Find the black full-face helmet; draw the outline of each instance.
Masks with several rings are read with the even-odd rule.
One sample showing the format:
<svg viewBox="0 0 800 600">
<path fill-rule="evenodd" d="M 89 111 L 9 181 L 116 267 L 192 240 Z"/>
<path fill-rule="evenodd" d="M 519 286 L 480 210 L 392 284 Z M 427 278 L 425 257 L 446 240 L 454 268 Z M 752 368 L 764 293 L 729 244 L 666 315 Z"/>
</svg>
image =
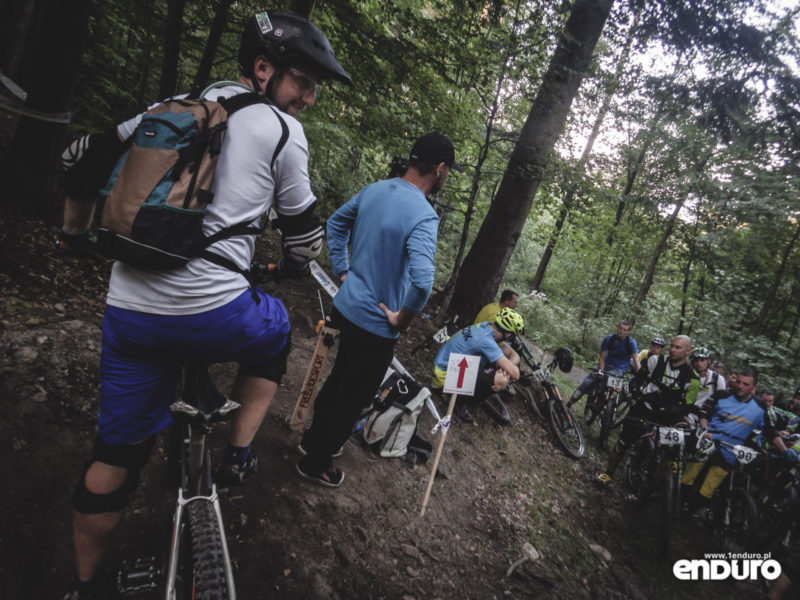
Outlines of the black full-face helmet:
<svg viewBox="0 0 800 600">
<path fill-rule="evenodd" d="M 276 75 L 291 67 L 311 67 L 318 71 L 322 77 L 352 84 L 352 79 L 336 59 L 328 40 L 321 30 L 304 18 L 290 11 L 276 9 L 257 12 L 248 22 L 241 36 L 238 58 L 239 69 L 247 77 L 254 81 L 253 64 L 257 55 L 264 54 L 276 68 Z M 267 85 L 268 95 L 273 83 L 272 79 Z"/>
</svg>

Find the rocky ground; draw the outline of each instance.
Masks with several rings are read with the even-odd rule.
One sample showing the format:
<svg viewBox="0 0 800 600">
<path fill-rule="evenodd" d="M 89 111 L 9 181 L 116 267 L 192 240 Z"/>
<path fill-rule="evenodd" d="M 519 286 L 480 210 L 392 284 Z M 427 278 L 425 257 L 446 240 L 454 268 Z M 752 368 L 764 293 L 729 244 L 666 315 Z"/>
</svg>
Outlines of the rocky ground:
<svg viewBox="0 0 800 600">
<path fill-rule="evenodd" d="M 627 504 L 621 482 L 611 490 L 596 490 L 590 480 L 606 458 L 593 448 L 596 429 L 588 433 L 590 449 L 583 461 L 572 461 L 558 451 L 545 427 L 518 402 L 510 402 L 511 426 L 501 427 L 480 411 L 475 426 L 455 421 L 446 440 L 442 461 L 448 476 L 437 478 L 425 517 L 418 516 L 429 473 L 427 466 L 412 466 L 400 459 L 381 459 L 352 439 L 338 463 L 348 475 L 341 489 L 320 488 L 299 480 L 293 472 L 298 438 L 284 423 L 292 409 L 315 342 L 313 325 L 319 317 L 317 286 L 311 278 L 268 286 L 289 308 L 294 329 L 290 369 L 254 445 L 263 465 L 257 479 L 240 492 L 224 496 L 223 507 L 240 598 L 255 599 L 648 598 L 755 598 L 762 593 L 760 585 L 729 582 L 696 583 L 678 582 L 671 573 L 676 558 L 699 558 L 710 549 L 705 533 L 679 523 L 671 561 L 656 559 L 651 531 L 652 513 Z M 72 576 L 70 489 L 89 451 L 95 430 L 100 326 L 109 264 L 61 256 L 53 250 L 54 227 L 3 216 L 0 227 L 0 476 L 6 483 L 0 501 L 0 579 L 5 599 L 54 599 L 62 596 Z M 169 533 L 171 493 L 164 484 L 164 446 L 159 444 L 116 540 L 105 570 L 113 573 L 121 561 L 147 555 L 161 556 Z M 411 355 L 409 350 L 436 330 L 432 320 L 418 319 L 398 346 L 398 356 L 412 373 L 425 378 L 434 349 Z M 507 575 L 510 566 L 522 556 L 525 542 L 535 546 L 541 558 L 523 563 Z M 224 364 L 213 371 L 223 391 L 230 384 L 233 368 Z M 424 414 L 419 432 L 430 441 L 431 416 Z M 225 427 L 212 437 L 215 448 L 223 447 Z M 562 379 L 562 392 L 571 393 L 575 381 Z M 276 248 L 267 240 L 264 260 Z"/>
</svg>

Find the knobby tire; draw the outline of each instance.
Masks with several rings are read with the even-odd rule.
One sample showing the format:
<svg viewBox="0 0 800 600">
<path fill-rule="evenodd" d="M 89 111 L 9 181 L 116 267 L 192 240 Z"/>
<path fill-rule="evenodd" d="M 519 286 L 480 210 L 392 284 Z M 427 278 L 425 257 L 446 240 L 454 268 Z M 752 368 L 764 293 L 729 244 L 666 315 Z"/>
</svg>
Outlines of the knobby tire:
<svg viewBox="0 0 800 600">
<path fill-rule="evenodd" d="M 664 469 L 660 513 L 660 519 L 658 539 L 658 544 L 659 555 L 663 558 L 668 558 L 670 549 L 673 520 L 675 515 L 675 508 L 677 489 L 677 480 L 675 475 L 670 469 L 668 464 L 663 464 Z"/>
<path fill-rule="evenodd" d="M 600 450 L 606 450 L 613 423 L 617 397 L 615 393 L 607 393 L 606 400 L 602 413 L 600 421 L 600 431 L 598 437 L 598 446 Z"/>
<path fill-rule="evenodd" d="M 561 448 L 569 457 L 577 460 L 583 457 L 585 450 L 585 443 L 583 435 L 577 421 L 568 408 L 558 397 L 551 397 L 548 402 L 548 418 L 551 430 L 557 443 Z"/>
<path fill-rule="evenodd" d="M 626 479 L 633 500 L 640 504 L 646 503 L 652 492 L 652 479 L 653 455 L 655 448 L 651 439 L 643 438 L 634 443 L 627 454 L 625 469 Z"/>
<path fill-rule="evenodd" d="M 499 397 L 491 394 L 488 398 L 481 403 L 486 412 L 498 423 L 504 425 L 509 425 L 511 422 L 511 418 L 507 408 Z"/>
<path fill-rule="evenodd" d="M 742 545 L 745 550 L 751 550 L 758 539 L 759 533 L 759 517 L 756 503 L 751 494 L 742 489 L 736 489 L 733 493 L 731 520 L 731 525 L 734 541 Z"/>
<path fill-rule="evenodd" d="M 193 594 L 190 600 L 228 600 L 228 592 L 224 566 L 225 556 L 219 522 L 212 502 L 201 500 L 193 500 L 186 505 L 191 539 L 191 553 L 193 568 Z"/>
</svg>

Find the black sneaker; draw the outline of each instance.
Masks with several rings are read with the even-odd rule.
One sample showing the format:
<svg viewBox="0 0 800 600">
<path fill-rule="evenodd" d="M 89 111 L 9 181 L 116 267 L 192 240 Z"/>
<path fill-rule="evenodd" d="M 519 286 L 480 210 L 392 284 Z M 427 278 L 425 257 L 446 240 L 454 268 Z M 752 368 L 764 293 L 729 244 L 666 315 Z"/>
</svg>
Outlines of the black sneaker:
<svg viewBox="0 0 800 600">
<path fill-rule="evenodd" d="M 215 475 L 215 481 L 219 488 L 227 488 L 241 486 L 243 482 L 252 478 L 258 470 L 258 459 L 251 451 L 243 466 L 235 465 L 229 465 L 224 463 L 219 466 Z"/>
<path fill-rule="evenodd" d="M 468 423 L 474 423 L 474 416 L 471 407 L 465 403 L 461 402 L 456 404 L 455 411 L 457 415 L 463 422 Z"/>
<path fill-rule="evenodd" d="M 317 473 L 309 473 L 303 470 L 298 462 L 295 467 L 296 472 L 303 478 L 323 486 L 335 488 L 340 486 L 344 480 L 345 476 L 344 471 L 332 466 L 328 470 Z"/>
<path fill-rule="evenodd" d="M 341 446 L 332 456 L 332 458 L 337 458 L 342 456 L 344 452 L 344 446 Z M 298 452 L 303 456 L 307 456 L 307 451 L 303 447 L 301 442 L 297 447 Z"/>
</svg>

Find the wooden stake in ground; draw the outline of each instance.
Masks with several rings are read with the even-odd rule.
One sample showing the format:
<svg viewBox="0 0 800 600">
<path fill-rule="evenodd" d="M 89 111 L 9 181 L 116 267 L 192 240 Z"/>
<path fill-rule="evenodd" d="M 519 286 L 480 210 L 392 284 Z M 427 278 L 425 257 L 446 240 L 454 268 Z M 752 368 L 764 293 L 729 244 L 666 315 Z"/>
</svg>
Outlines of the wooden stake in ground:
<svg viewBox="0 0 800 600">
<path fill-rule="evenodd" d="M 292 414 L 289 419 L 289 427 L 295 431 L 304 431 L 310 411 L 315 399 L 318 385 L 325 367 L 330 348 L 333 346 L 338 330 L 328 326 L 324 321 L 320 321 L 319 336 L 298 398 Z"/>
<path fill-rule="evenodd" d="M 444 423 L 441 428 L 441 435 L 439 440 L 426 492 L 422 504 L 420 516 L 424 516 L 431 492 L 433 484 L 437 471 L 445 440 L 451 419 L 457 395 L 453 393 L 450 399 L 447 414 L 444 419 Z"/>
</svg>

